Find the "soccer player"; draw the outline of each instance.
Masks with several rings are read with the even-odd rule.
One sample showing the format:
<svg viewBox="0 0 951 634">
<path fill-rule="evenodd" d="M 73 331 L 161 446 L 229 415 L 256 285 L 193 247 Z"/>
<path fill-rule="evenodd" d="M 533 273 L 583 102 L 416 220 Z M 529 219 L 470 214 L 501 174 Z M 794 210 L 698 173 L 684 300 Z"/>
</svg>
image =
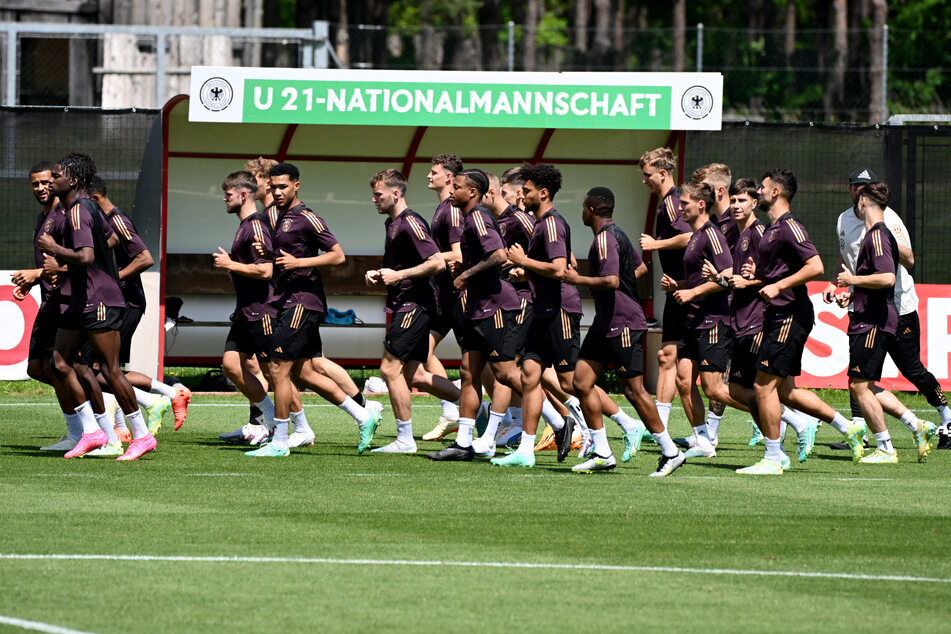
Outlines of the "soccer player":
<svg viewBox="0 0 951 634">
<path fill-rule="evenodd" d="M 314 370 L 309 360 L 323 355 L 319 326 L 326 314 L 326 300 L 320 273 L 320 267 L 341 265 L 345 259 L 343 250 L 322 219 L 299 200 L 300 176 L 297 167 L 289 163 L 280 163 L 270 169 L 270 186 L 279 214 L 276 229 L 272 236 L 272 253 L 260 241 L 253 244 L 258 256 L 274 257 L 275 282 L 269 302 L 278 310 L 269 367 L 275 396 L 274 433 L 271 442 L 245 454 L 254 457 L 287 457 L 290 444 L 297 446 L 310 444 L 313 431 L 295 431 L 296 436 L 288 436 L 289 418 L 294 390 L 291 375 L 346 412 L 357 422 L 361 438 L 358 450 L 364 450 L 379 423 L 379 415 L 359 405 L 331 379 Z"/>
<path fill-rule="evenodd" d="M 456 174 L 452 198 L 453 207 L 459 209 L 464 218 L 461 241 L 462 263 L 453 265 L 454 287 L 460 290 L 465 322 L 462 344 L 461 385 L 459 429 L 455 442 L 449 447 L 429 454 L 430 459 L 438 461 L 471 461 L 474 456 L 472 444 L 475 419 L 481 399 L 483 371 L 487 364 L 496 380 L 508 389 L 504 394 L 495 394 L 498 409 L 506 411 L 512 388 L 520 393 L 519 372 L 516 364 L 517 340 L 516 320 L 522 311 L 522 304 L 512 284 L 502 276 L 501 267 L 507 260 L 506 246 L 492 212 L 482 205 L 482 198 L 488 193 L 490 180 L 483 170 L 469 169 Z"/>
<path fill-rule="evenodd" d="M 255 242 L 261 244 L 265 252 L 272 252 L 271 233 L 267 216 L 257 210 L 256 202 L 258 183 L 250 172 L 240 171 L 229 174 L 222 183 L 226 212 L 237 216 L 239 224 L 230 252 L 219 246 L 218 253 L 213 255 L 214 266 L 228 271 L 235 288 L 236 303 L 232 324 L 226 340 L 222 366 L 224 373 L 262 414 L 266 429 L 274 428 L 274 405 L 268 394 L 267 386 L 251 371 L 246 362 L 248 358 L 257 355 L 262 371 L 269 373 L 268 363 L 277 311 L 268 301 L 271 287 L 270 283 L 273 273 L 273 261 L 259 254 L 254 247 Z"/>
<path fill-rule="evenodd" d="M 135 460 L 156 447 L 156 439 L 149 432 L 135 399 L 132 387 L 122 372 L 119 363 L 120 339 L 118 329 L 125 303 L 118 281 L 115 261 L 107 246 L 102 214 L 98 206 L 87 196 L 86 187 L 97 169 L 90 156 L 74 152 L 65 156 L 52 170 L 51 188 L 67 211 L 61 245 L 48 234 L 42 235 L 38 242 L 40 249 L 54 257 L 46 260 L 44 270 L 56 270 L 58 262 L 66 265 L 71 294 L 69 307 L 62 317 L 53 352 L 53 371 L 71 397 L 83 428 L 82 437 L 75 447 L 64 455 L 68 458 L 80 457 L 107 444 L 117 447 L 119 461 Z M 97 420 L 72 365 L 85 335 L 99 361 L 101 369 L 131 427 L 133 440 L 123 454 L 111 422 L 106 416 Z"/>
<path fill-rule="evenodd" d="M 754 390 L 766 449 L 764 459 L 749 467 L 738 469 L 737 473 L 751 475 L 783 475 L 780 433 L 781 402 L 827 422 L 845 435 L 850 446 L 861 455 L 861 428 L 853 425 L 814 393 L 795 387 L 795 377 L 801 373 L 801 358 L 808 335 L 814 324 L 814 312 L 804 284 L 823 273 L 822 262 L 803 225 L 794 218 L 789 206 L 799 186 L 793 172 L 777 167 L 766 172 L 758 190 L 759 206 L 768 213 L 771 224 L 764 232 L 760 242 L 758 261 L 747 261 L 740 273 L 748 279 L 758 278 L 762 283 L 759 293 L 766 303 Z"/>
<path fill-rule="evenodd" d="M 603 408 L 595 383 L 607 368 L 614 367 L 627 399 L 635 408 L 661 448 L 662 454 L 654 478 L 668 475 L 685 462 L 685 455 L 677 449 L 662 423 L 653 400 L 643 386 L 643 339 L 647 329 L 646 321 L 636 293 L 636 277 L 646 273 L 646 267 L 627 236 L 613 221 L 615 199 L 612 191 L 602 186 L 588 190 L 582 208 L 582 220 L 596 236 L 588 253 L 589 274 L 583 277 L 573 268 L 565 272 L 565 279 L 569 284 L 587 286 L 591 291 L 595 301 L 596 315 L 581 348 L 573 379 L 574 392 L 578 396 L 592 436 L 593 448 L 589 459 L 572 467 L 573 472 L 587 472 L 612 469 L 617 465 L 608 443 L 602 418 Z M 625 434 L 625 449 L 622 460 L 627 463 L 639 442 L 643 430 L 638 427 Z"/>
<path fill-rule="evenodd" d="M 901 219 L 895 211 L 886 206 L 884 210 L 884 221 L 898 244 L 899 257 L 894 292 L 899 314 L 899 322 L 894 339 L 886 338 L 884 342 L 891 346 L 887 351 L 902 374 L 912 382 L 938 412 L 942 425 L 946 426 L 951 419 L 951 410 L 936 378 L 921 362 L 920 339 L 920 326 L 917 310 L 918 300 L 913 279 L 907 268 L 914 266 L 914 257 L 908 232 Z M 835 270 L 845 270 L 854 273 L 858 254 L 866 228 L 865 223 L 858 216 L 858 192 L 866 184 L 879 181 L 877 176 L 870 168 L 858 168 L 849 175 L 849 191 L 853 201 L 853 206 L 841 213 L 837 222 L 840 255 Z M 905 412 L 897 412 L 888 407 L 888 403 L 882 403 L 888 413 L 898 416 L 914 432 L 918 421 L 914 413 L 901 406 Z M 930 429 L 926 423 L 925 431 L 920 434 L 916 433 L 916 442 L 921 452 L 931 445 Z M 823 299 L 830 304 L 837 287 L 833 280 L 823 291 Z M 858 406 L 853 400 L 853 421 L 863 425 Z M 882 389 L 872 383 L 869 388 L 877 394 Z M 837 442 L 832 448 L 841 448 Z"/>
<path fill-rule="evenodd" d="M 49 234 L 60 242 L 66 213 L 51 190 L 52 164 L 44 161 L 33 166 L 28 174 L 34 196 L 42 208 L 38 215 L 33 236 L 35 268 L 17 271 L 10 276 L 16 287 L 14 297 L 21 302 L 35 285 L 40 283 L 41 303 L 32 328 L 28 355 L 27 374 L 33 379 L 53 386 L 66 420 L 67 434 L 49 446 L 41 447 L 42 451 L 69 451 L 75 447 L 82 435 L 82 426 L 72 404 L 51 368 L 51 355 L 61 315 L 68 305 L 70 297 L 62 292 L 66 274 L 44 276 L 44 262 L 48 256 L 38 247 L 38 240 L 44 234 Z"/>
<path fill-rule="evenodd" d="M 640 246 L 643 253 L 658 251 L 662 273 L 675 280 L 684 279 L 683 266 L 684 250 L 691 237 L 690 228 L 682 218 L 676 184 L 674 180 L 674 171 L 677 167 L 676 159 L 669 148 L 657 148 L 642 155 L 638 162 L 643 175 L 642 181 L 660 201 L 655 214 L 655 238 L 643 233 L 640 238 Z M 674 394 L 676 390 L 677 364 L 677 351 L 682 335 L 684 319 L 683 309 L 669 292 L 666 297 L 661 321 L 663 330 L 661 344 L 658 354 L 658 375 L 656 393 L 656 404 L 660 417 L 666 427 Z"/>
<path fill-rule="evenodd" d="M 422 367 L 430 355 L 430 322 L 438 307 L 431 278 L 445 269 L 445 261 L 429 232 L 428 224 L 407 205 L 405 198 L 407 182 L 398 170 L 390 169 L 376 173 L 370 180 L 374 203 L 379 214 L 388 216 L 385 222 L 385 242 L 382 269 L 366 271 L 365 280 L 370 288 L 386 288 L 387 295 L 385 311 L 392 317 L 384 342 L 384 354 L 381 364 L 381 374 L 387 385 L 389 398 L 396 418 L 397 436 L 394 441 L 372 451 L 387 453 L 415 453 L 417 449 L 412 430 L 412 402 L 410 386 L 420 379 L 428 393 L 452 402 L 459 398 L 459 390 L 445 377 L 428 373 Z"/>
<path fill-rule="evenodd" d="M 451 264 L 461 262 L 462 215 L 460 211 L 452 206 L 451 199 L 455 176 L 464 169 L 462 160 L 456 154 L 441 154 L 434 157 L 427 178 L 428 188 L 434 192 L 440 202 L 434 214 L 431 225 L 431 236 L 441 251 L 447 266 L 445 270 L 434 277 L 437 292 L 438 314 L 431 315 L 430 332 L 431 353 L 422 371 L 444 377 L 446 373 L 434 350 L 451 329 L 460 344 L 463 331 L 462 309 L 459 299 L 460 293 L 454 286 L 449 268 Z M 422 440 L 437 440 L 455 431 L 458 426 L 458 409 L 455 403 L 442 399 L 442 414 L 434 428 L 422 436 Z M 420 387 L 420 383 L 426 381 L 425 376 L 421 375 L 420 380 L 414 381 L 415 386 Z"/>
<path fill-rule="evenodd" d="M 891 193 L 884 183 L 874 182 L 861 187 L 857 193 L 856 211 L 865 224 L 866 231 L 856 259 L 854 272 L 844 268 L 837 277 L 838 287 L 853 287 L 852 295 L 842 298 L 840 305 L 851 302 L 849 329 L 850 344 L 849 381 L 850 393 L 858 403 L 864 418 L 875 437 L 877 450 L 859 461 L 865 463 L 896 463 L 898 459 L 885 424 L 881 401 L 883 393 L 876 394 L 871 387 L 880 379 L 886 353 L 896 350 L 895 338 L 899 319 L 894 293 L 899 257 L 897 240 L 884 222 L 884 215 Z M 924 462 L 931 450 L 935 439 L 936 428 L 934 424 L 916 419 L 911 423 L 903 421 L 915 435 L 919 462 Z"/>
<path fill-rule="evenodd" d="M 509 261 L 527 271 L 532 290 L 534 314 L 529 330 L 522 362 L 521 378 L 523 405 L 523 430 L 518 449 L 508 456 L 491 458 L 493 465 L 509 467 L 531 467 L 535 465 L 534 444 L 544 396 L 540 381 L 543 370 L 550 365 L 554 366 L 563 390 L 570 391 L 579 347 L 581 308 L 580 297 L 576 289 L 564 283 L 564 274 L 570 264 L 570 229 L 565 221 L 555 209 L 553 201 L 562 184 L 562 174 L 551 163 L 522 166 L 524 202 L 527 211 L 534 213 L 536 220 L 528 250 L 515 243 L 508 251 Z M 562 462 L 570 450 L 574 425 L 570 416 L 559 428 L 552 420 L 557 445 L 558 461 Z"/>
</svg>

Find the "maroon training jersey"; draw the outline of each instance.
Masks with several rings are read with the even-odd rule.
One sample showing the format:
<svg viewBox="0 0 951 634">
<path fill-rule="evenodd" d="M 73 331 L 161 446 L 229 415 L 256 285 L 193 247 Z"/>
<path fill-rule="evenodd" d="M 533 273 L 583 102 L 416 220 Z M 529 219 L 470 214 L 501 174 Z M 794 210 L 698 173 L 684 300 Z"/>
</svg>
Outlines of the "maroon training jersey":
<svg viewBox="0 0 951 634">
<path fill-rule="evenodd" d="M 682 234 L 691 233 L 691 228 L 683 218 L 679 209 L 680 201 L 676 188 L 671 188 L 663 198 L 656 211 L 655 224 L 655 235 L 657 239 L 670 239 Z M 657 251 L 663 273 L 676 280 L 684 279 L 683 265 L 684 249 L 667 249 Z"/>
<path fill-rule="evenodd" d="M 232 272 L 230 276 L 235 289 L 236 297 L 235 318 L 250 322 L 258 321 L 267 315 L 273 318 L 277 316 L 277 309 L 268 303 L 271 290 L 270 280 L 255 279 Z M 230 252 L 231 259 L 242 264 L 258 264 L 272 262 L 266 257 L 259 256 L 253 246 L 255 242 L 262 243 L 266 251 L 272 251 L 273 247 L 268 217 L 262 212 L 255 212 L 240 222 Z"/>
<path fill-rule="evenodd" d="M 774 283 L 800 270 L 807 260 L 818 254 L 803 225 L 788 211 L 765 230 L 759 246 L 759 259 L 757 265 L 757 277 L 763 280 L 764 286 Z M 767 304 L 764 313 L 764 321 L 779 322 L 791 316 L 802 324 L 814 324 L 814 311 L 805 283 L 794 288 L 784 290 L 774 299 Z"/>
<path fill-rule="evenodd" d="M 88 247 L 93 249 L 95 259 L 87 265 L 69 264 L 68 269 L 71 296 L 69 310 L 74 313 L 85 313 L 97 310 L 100 304 L 110 307 L 125 307 L 125 301 L 118 283 L 115 260 L 106 243 L 106 233 L 104 216 L 96 203 L 88 198 L 79 198 L 67 212 L 64 228 L 62 247 L 76 251 Z"/>
<path fill-rule="evenodd" d="M 505 243 L 506 247 L 510 247 L 514 244 L 519 244 L 527 252 L 535 222 L 534 217 L 510 204 L 497 219 L 500 233 Z M 525 300 L 530 303 L 532 301 L 530 285 L 528 281 L 512 283 L 519 298 Z M 507 278 L 509 272 L 514 266 L 509 264 L 502 267 L 503 277 Z"/>
<path fill-rule="evenodd" d="M 709 260 L 720 273 L 733 266 L 733 258 L 723 235 L 712 221 L 707 221 L 692 237 L 687 246 L 683 264 L 685 272 L 685 288 L 691 289 L 705 283 L 702 273 L 704 260 Z M 699 330 L 705 330 L 713 327 L 719 322 L 730 324 L 729 296 L 726 291 L 715 291 L 684 304 L 685 320 L 686 327 Z"/>
<path fill-rule="evenodd" d="M 485 270 L 467 279 L 467 286 L 462 298 L 464 314 L 468 319 L 479 320 L 489 318 L 500 309 L 505 311 L 518 310 L 521 305 L 517 294 L 511 283 L 502 277 L 501 265 Z M 489 257 L 493 252 L 506 246 L 500 234 L 498 224 L 490 211 L 483 206 L 476 206 L 465 216 L 461 244 L 463 270 L 467 270 Z"/>
<path fill-rule="evenodd" d="M 591 292 L 594 299 L 596 313 L 589 332 L 609 338 L 621 335 L 625 326 L 630 330 L 647 330 L 647 324 L 641 305 L 620 289 L 596 290 L 592 288 Z M 620 276 L 620 245 L 614 235 L 607 230 L 609 225 L 614 223 L 608 223 L 597 233 L 588 253 L 589 276 L 593 277 Z M 631 247 L 630 254 L 633 269 L 639 267 L 643 263 L 640 254 Z"/>
<path fill-rule="evenodd" d="M 113 249 L 117 266 L 120 271 L 129 265 L 136 256 L 148 248 L 138 235 L 135 227 L 131 220 L 115 206 L 110 211 L 104 212 L 109 224 L 118 237 L 119 241 Z M 139 273 L 118 281 L 128 307 L 142 309 L 146 309 L 146 298 Z"/>
<path fill-rule="evenodd" d="M 731 296 L 731 312 L 732 328 L 737 337 L 759 333 L 762 329 L 765 301 L 759 296 L 760 286 L 737 290 L 733 290 Z M 751 257 L 756 264 L 759 256 L 759 245 L 766 227 L 761 221 L 755 220 L 753 224 L 740 235 L 736 247 L 733 251 L 733 274 L 740 274 L 743 266 Z"/>
<path fill-rule="evenodd" d="M 410 209 L 406 209 L 396 218 L 387 218 L 385 222 L 386 237 L 383 258 L 383 267 L 398 270 L 408 269 L 419 265 L 440 251 L 431 237 L 428 225 L 423 218 Z M 436 293 L 430 276 L 410 279 L 405 279 L 396 284 L 387 287 L 386 313 L 400 313 L 413 310 L 417 306 L 432 314 L 436 312 Z"/>
<path fill-rule="evenodd" d="M 894 335 L 897 329 L 898 313 L 894 301 L 894 285 L 886 288 L 874 289 L 853 286 L 853 300 L 854 308 L 850 315 L 848 334 L 860 334 L 875 328 Z M 884 222 L 879 222 L 867 231 L 860 247 L 855 271 L 856 275 L 870 275 L 885 273 L 897 274 L 898 252 L 897 243 Z"/>
<path fill-rule="evenodd" d="M 46 254 L 39 249 L 37 245 L 39 238 L 44 234 L 49 234 L 57 244 L 63 244 L 62 238 L 65 220 L 65 210 L 58 202 L 49 212 L 41 211 L 38 215 L 33 237 L 35 268 L 43 268 Z M 52 296 L 60 294 L 60 289 L 67 276 L 63 275 L 59 286 L 55 287 L 43 277 L 40 278 L 41 306 L 46 305 L 48 301 L 57 302 L 58 298 Z"/>
<path fill-rule="evenodd" d="M 431 237 L 441 252 L 448 252 L 452 250 L 452 245 L 461 241 L 463 220 L 461 212 L 450 204 L 451 199 L 447 198 L 436 209 L 431 226 Z M 439 304 L 453 303 L 458 297 L 459 293 L 453 285 L 453 279 L 448 269 L 433 278 L 436 285 Z"/>
<path fill-rule="evenodd" d="M 738 225 L 729 208 L 718 218 L 711 214 L 710 219 L 722 233 L 726 240 L 731 253 L 734 251 L 738 241 L 740 233 Z"/>
<path fill-rule="evenodd" d="M 329 250 L 338 243 L 321 218 L 301 202 L 278 217 L 277 225 L 272 237 L 272 249 L 276 257 L 280 256 L 282 251 L 298 258 L 314 257 Z M 288 271 L 275 266 L 274 275 L 275 281 L 270 302 L 277 309 L 300 305 L 309 310 L 326 313 L 326 300 L 320 271 L 316 268 L 304 268 Z"/>
<path fill-rule="evenodd" d="M 569 234 L 570 230 L 567 224 L 557 211 L 551 209 L 539 218 L 534 226 L 527 254 L 530 259 L 546 262 L 551 262 L 559 258 L 566 258 L 570 266 Z M 534 317 L 549 317 L 555 315 L 559 309 L 572 314 L 582 314 L 581 298 L 577 289 L 560 280 L 543 276 L 532 271 L 527 271 L 532 290 Z"/>
</svg>

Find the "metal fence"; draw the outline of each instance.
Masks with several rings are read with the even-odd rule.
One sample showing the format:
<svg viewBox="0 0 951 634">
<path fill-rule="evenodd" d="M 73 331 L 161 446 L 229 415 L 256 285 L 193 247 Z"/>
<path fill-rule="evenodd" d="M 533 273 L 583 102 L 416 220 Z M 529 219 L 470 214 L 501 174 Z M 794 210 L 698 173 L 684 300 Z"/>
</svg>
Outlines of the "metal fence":
<svg viewBox="0 0 951 634">
<path fill-rule="evenodd" d="M 893 112 L 945 113 L 951 100 L 951 66 L 944 54 L 947 36 L 945 32 L 855 29 L 837 34 L 841 55 L 835 54 L 836 31 L 803 28 L 792 32 L 782 29 L 748 30 L 695 25 L 679 33 L 670 28 L 594 30 L 569 28 L 545 21 L 532 30 L 522 25 L 396 27 L 365 25 L 340 26 L 316 21 L 311 29 L 225 29 L 17 23 L 0 24 L 0 68 L 4 105 L 82 105 L 112 107 L 160 107 L 168 97 L 186 90 L 191 65 L 219 65 L 521 71 L 716 71 L 724 73 L 725 119 L 882 122 Z"/>
</svg>

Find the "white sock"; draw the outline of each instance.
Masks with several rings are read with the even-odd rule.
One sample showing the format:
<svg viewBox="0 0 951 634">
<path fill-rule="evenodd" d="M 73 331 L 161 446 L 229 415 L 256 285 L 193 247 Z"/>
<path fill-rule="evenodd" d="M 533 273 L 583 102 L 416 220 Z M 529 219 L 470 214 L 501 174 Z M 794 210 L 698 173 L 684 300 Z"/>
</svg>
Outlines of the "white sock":
<svg viewBox="0 0 951 634">
<path fill-rule="evenodd" d="M 473 433 L 475 425 L 475 420 L 471 418 L 465 418 L 459 417 L 458 422 L 459 426 L 455 442 L 461 447 L 471 447 L 472 443 Z"/>
<path fill-rule="evenodd" d="M 919 420 L 915 414 L 910 410 L 906 410 L 904 414 L 900 417 L 900 421 L 914 433 L 916 433 L 918 429 Z"/>
<path fill-rule="evenodd" d="M 693 427 L 693 431 L 695 435 L 698 439 L 703 439 L 712 445 L 712 442 L 708 434 L 707 428 L 706 424 L 702 424 L 696 427 Z"/>
<path fill-rule="evenodd" d="M 78 440 L 82 437 L 83 429 L 79 416 L 75 413 L 70 414 L 64 414 L 67 426 L 67 433 L 68 437 L 74 440 Z"/>
<path fill-rule="evenodd" d="M 152 392 L 164 395 L 171 399 L 175 398 L 177 395 L 177 391 L 174 387 L 170 386 L 163 382 L 153 379 L 150 390 Z"/>
<path fill-rule="evenodd" d="M 895 451 L 888 430 L 874 434 L 875 441 L 878 449 L 885 452 L 894 453 Z"/>
<path fill-rule="evenodd" d="M 618 412 L 610 417 L 610 418 L 619 425 L 625 434 L 633 431 L 636 426 L 637 420 L 627 414 L 621 409 L 619 408 Z"/>
<path fill-rule="evenodd" d="M 712 441 L 718 437 L 718 429 L 723 415 L 719 415 L 709 410 L 706 421 L 707 432 L 709 437 Z"/>
<path fill-rule="evenodd" d="M 549 426 L 550 425 L 554 431 L 562 429 L 565 423 L 562 417 L 549 401 L 546 398 L 543 402 L 541 414 Z"/>
<path fill-rule="evenodd" d="M 396 441 L 410 445 L 414 445 L 415 443 L 412 432 L 412 420 L 403 421 L 396 419 L 397 433 Z"/>
<path fill-rule="evenodd" d="M 98 426 L 107 435 L 109 444 L 115 444 L 119 442 L 118 438 L 113 427 L 113 425 L 106 413 L 98 414 L 93 413 Z"/>
<path fill-rule="evenodd" d="M 668 421 L 670 413 L 672 403 L 662 403 L 656 400 L 655 403 L 659 416 L 666 430 L 668 426 Z"/>
<path fill-rule="evenodd" d="M 612 453 L 607 439 L 606 430 L 603 426 L 601 429 L 592 429 L 591 434 L 594 445 L 594 452 L 601 457 L 607 457 L 613 454 Z"/>
<path fill-rule="evenodd" d="M 780 424 L 780 443 L 784 443 L 787 428 L 787 424 L 785 420 L 781 419 Z"/>
<path fill-rule="evenodd" d="M 351 397 L 347 396 L 343 402 L 338 407 L 348 413 L 356 421 L 358 425 L 363 425 L 368 421 L 370 417 L 369 413 L 366 409 L 355 402 Z"/>
<path fill-rule="evenodd" d="M 311 429 L 310 428 L 303 407 L 301 411 L 295 412 L 290 412 L 290 420 L 293 424 L 294 432 L 300 431 L 305 432 Z M 277 419 L 274 419 L 275 425 L 277 424 Z"/>
<path fill-rule="evenodd" d="M 128 422 L 132 433 L 133 439 L 137 439 L 149 435 L 148 427 L 140 410 L 136 410 L 135 412 L 125 416 Z"/>
<path fill-rule="evenodd" d="M 275 417 L 274 422 L 275 424 L 273 436 L 271 440 L 271 445 L 278 449 L 285 449 L 289 448 L 288 443 L 288 435 L 289 419 L 276 419 Z"/>
<path fill-rule="evenodd" d="M 849 421 L 840 413 L 836 411 L 833 418 L 829 423 L 831 425 L 838 431 L 844 435 L 848 435 L 848 429 Z"/>
<path fill-rule="evenodd" d="M 795 409 L 783 406 L 781 420 L 792 427 L 798 434 L 805 430 L 808 426 L 809 422 L 802 413 Z"/>
<path fill-rule="evenodd" d="M 133 391 L 138 405 L 145 408 L 150 407 L 157 401 L 156 396 L 148 392 L 143 391 L 133 385 Z"/>
<path fill-rule="evenodd" d="M 523 432 L 516 453 L 527 456 L 533 456 L 534 454 L 535 435 Z"/>
<path fill-rule="evenodd" d="M 935 409 L 937 409 L 942 425 L 947 425 L 951 420 L 951 408 L 947 405 L 942 405 Z"/>
<path fill-rule="evenodd" d="M 482 437 L 487 439 L 491 439 L 494 442 L 500 425 L 505 415 L 490 410 L 487 424 Z M 461 418 L 460 420 L 460 428 L 461 426 Z"/>
<path fill-rule="evenodd" d="M 782 452 L 781 441 L 778 439 L 772 440 L 765 438 L 766 451 L 765 454 L 765 459 L 778 463 L 782 463 Z"/>
<path fill-rule="evenodd" d="M 651 433 L 656 442 L 661 448 L 663 455 L 667 457 L 673 457 L 677 455 L 679 450 L 673 442 L 668 432 L 665 430 L 660 433 Z"/>
<path fill-rule="evenodd" d="M 263 400 L 254 404 L 262 413 L 264 417 L 264 424 L 269 428 L 274 428 L 274 406 L 273 402 L 269 396 L 266 394 Z"/>
<path fill-rule="evenodd" d="M 128 431 L 128 429 L 124 415 L 121 408 L 117 408 L 115 414 L 113 423 L 116 430 L 121 431 Z"/>
<path fill-rule="evenodd" d="M 563 404 L 575 417 L 583 420 L 583 412 L 580 405 L 580 400 L 576 396 L 572 395 L 565 400 Z"/>
<path fill-rule="evenodd" d="M 441 400 L 442 412 L 442 416 L 450 420 L 457 420 L 459 417 L 459 413 L 457 405 L 455 403 L 443 400 Z"/>
<path fill-rule="evenodd" d="M 82 427 L 82 433 L 85 434 L 94 433 L 100 429 L 88 400 L 76 408 L 75 410 Z"/>
</svg>

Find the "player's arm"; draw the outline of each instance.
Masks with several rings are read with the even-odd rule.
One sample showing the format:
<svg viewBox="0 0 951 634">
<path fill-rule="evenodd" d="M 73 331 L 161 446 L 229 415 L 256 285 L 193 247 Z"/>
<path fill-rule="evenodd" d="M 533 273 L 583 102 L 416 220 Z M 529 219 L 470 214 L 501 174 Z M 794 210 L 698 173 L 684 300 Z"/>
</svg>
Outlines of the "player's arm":
<svg viewBox="0 0 951 634">
<path fill-rule="evenodd" d="M 450 266 L 454 263 L 462 263 L 461 242 L 454 242 L 450 244 L 450 251 L 442 252 L 440 254 L 447 266 Z"/>
<path fill-rule="evenodd" d="M 14 285 L 20 286 L 31 287 L 37 283 L 43 275 L 44 269 L 42 268 L 38 268 L 36 269 L 24 269 L 11 274 L 11 280 Z"/>
<path fill-rule="evenodd" d="M 113 233 L 109 234 L 107 238 L 107 247 L 111 249 L 115 248 L 119 243 L 119 237 L 117 233 L 113 232 Z"/>
<path fill-rule="evenodd" d="M 690 233 L 681 233 L 676 236 L 665 239 L 658 239 L 646 234 L 642 234 L 640 240 L 640 246 L 642 251 L 668 250 L 675 249 L 685 249 L 689 242 L 692 234 Z"/>
<path fill-rule="evenodd" d="M 366 275 L 368 281 L 375 283 L 382 281 L 385 285 L 389 286 L 406 279 L 410 279 L 430 277 L 442 272 L 446 269 L 446 264 L 441 253 L 435 253 L 418 265 L 406 269 L 396 270 L 388 268 L 383 268 L 376 271 L 368 271 Z"/>
<path fill-rule="evenodd" d="M 648 272 L 648 267 L 644 262 L 640 262 L 642 263 L 636 267 L 634 273 L 635 279 L 639 279 Z"/>
<path fill-rule="evenodd" d="M 914 255 L 908 235 L 907 230 L 899 218 L 894 222 L 886 226 L 888 228 L 895 240 L 898 249 L 899 259 L 899 264 L 909 269 L 913 267 L 915 262 Z"/>
<path fill-rule="evenodd" d="M 844 270 L 838 277 L 839 287 L 856 286 L 869 289 L 878 289 L 891 287 L 895 285 L 896 275 L 892 272 L 882 272 L 869 275 L 854 275 Z"/>
<path fill-rule="evenodd" d="M 723 291 L 726 287 L 715 281 L 705 281 L 695 287 L 687 289 L 675 290 L 673 294 L 674 299 L 681 304 L 693 301 L 698 298 L 718 292 Z M 728 267 L 721 272 L 722 277 L 728 278 L 732 276 L 732 267 Z"/>
<path fill-rule="evenodd" d="M 147 248 L 134 256 L 127 266 L 118 271 L 119 280 L 123 280 L 141 273 L 150 268 L 155 262 Z"/>
<path fill-rule="evenodd" d="M 461 278 L 466 280 L 494 267 L 498 267 L 504 264 L 508 258 L 505 248 L 499 248 L 491 253 L 489 256 L 471 267 L 463 271 L 458 275 L 457 279 Z"/>
<path fill-rule="evenodd" d="M 278 256 L 275 260 L 275 264 L 280 268 L 287 270 L 292 270 L 304 268 L 319 268 L 339 265 L 345 262 L 345 255 L 339 243 L 336 243 L 327 251 L 316 256 L 302 258 L 298 258 L 281 250 Z"/>
<path fill-rule="evenodd" d="M 616 275 L 594 276 L 583 276 L 578 273 L 576 269 L 572 268 L 567 271 L 564 277 L 564 281 L 569 284 L 577 286 L 584 286 L 596 291 L 605 290 L 613 290 L 619 288 L 620 282 L 620 278 Z"/>
<path fill-rule="evenodd" d="M 814 255 L 807 259 L 801 268 L 791 275 L 781 279 L 774 283 L 764 286 L 760 292 L 761 296 L 768 301 L 776 298 L 782 291 L 802 285 L 821 276 L 825 272 L 819 255 Z"/>
<path fill-rule="evenodd" d="M 246 263 L 241 263 L 233 260 L 230 256 L 223 248 L 219 246 L 218 253 L 213 254 L 214 266 L 242 276 L 257 280 L 270 280 L 273 275 L 273 263 L 269 262 Z"/>
<path fill-rule="evenodd" d="M 832 280 L 822 292 L 823 300 L 827 303 L 831 303 L 834 301 L 834 297 L 837 286 L 836 280 Z M 846 268 L 844 260 L 840 252 L 833 270 L 835 275 L 838 275 L 838 272 L 846 270 Z"/>
<path fill-rule="evenodd" d="M 516 266 L 521 268 L 549 278 L 563 280 L 567 267 L 567 258 L 563 257 L 554 258 L 551 262 L 547 262 L 533 259 L 528 257 L 521 245 L 515 244 L 508 251 L 508 259 Z"/>
<path fill-rule="evenodd" d="M 49 234 L 44 233 L 38 240 L 37 245 L 40 250 L 63 262 L 67 265 L 71 264 L 84 266 L 93 262 L 95 254 L 93 247 L 82 247 L 76 250 L 66 248 L 56 243 Z M 53 272 L 46 266 L 44 266 L 44 271 Z"/>
</svg>

